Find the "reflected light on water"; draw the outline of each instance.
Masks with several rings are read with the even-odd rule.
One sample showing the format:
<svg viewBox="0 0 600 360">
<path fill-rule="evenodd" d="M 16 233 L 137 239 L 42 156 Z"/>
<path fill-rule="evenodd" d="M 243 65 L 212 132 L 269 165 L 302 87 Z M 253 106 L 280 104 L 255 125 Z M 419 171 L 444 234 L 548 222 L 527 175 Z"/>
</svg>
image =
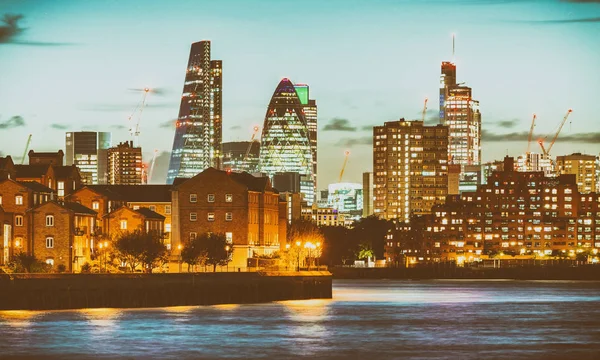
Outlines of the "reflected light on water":
<svg viewBox="0 0 600 360">
<path fill-rule="evenodd" d="M 5 324 L 17 328 L 24 328 L 29 327 L 36 318 L 45 313 L 44 312 L 38 311 L 11 310 L 10 310 L 5 311 L 0 311 L 0 324 Z"/>
<path fill-rule="evenodd" d="M 238 304 L 220 304 L 218 305 L 214 305 L 211 307 L 218 310 L 222 310 L 229 311 L 238 309 L 241 306 Z"/>
<path fill-rule="evenodd" d="M 78 313 L 84 316 L 92 327 L 92 334 L 100 335 L 114 331 L 118 329 L 118 320 L 123 313 L 123 310 L 119 309 L 109 308 L 100 308 L 98 309 L 86 309 L 78 310 Z"/>
</svg>

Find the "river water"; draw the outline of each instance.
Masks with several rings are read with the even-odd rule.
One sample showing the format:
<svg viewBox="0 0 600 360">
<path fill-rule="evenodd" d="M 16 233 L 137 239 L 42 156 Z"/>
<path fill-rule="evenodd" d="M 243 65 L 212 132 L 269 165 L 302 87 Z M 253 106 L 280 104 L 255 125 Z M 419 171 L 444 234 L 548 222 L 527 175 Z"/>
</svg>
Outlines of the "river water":
<svg viewBox="0 0 600 360">
<path fill-rule="evenodd" d="M 175 307 L 155 309 L 98 309 L 48 312 L 0 311 L 0 358 L 158 358 L 272 358 L 283 359 L 307 357 L 317 359 L 339 358 L 344 359 L 448 358 L 479 358 L 600 359 L 600 282 L 512 281 L 376 281 L 334 281 L 334 298 L 330 300 L 287 301 L 267 304 L 210 306 L 206 307 Z"/>
</svg>

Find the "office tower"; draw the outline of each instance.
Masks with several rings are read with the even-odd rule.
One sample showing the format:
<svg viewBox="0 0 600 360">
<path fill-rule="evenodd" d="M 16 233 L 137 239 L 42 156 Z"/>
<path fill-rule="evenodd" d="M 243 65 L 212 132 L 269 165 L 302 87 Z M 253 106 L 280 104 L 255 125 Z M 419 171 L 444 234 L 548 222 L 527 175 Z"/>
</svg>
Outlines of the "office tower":
<svg viewBox="0 0 600 360">
<path fill-rule="evenodd" d="M 440 87 L 440 91 L 439 106 L 440 110 L 439 113 L 440 119 L 440 123 L 444 124 L 445 114 L 444 108 L 445 106 L 445 101 L 447 97 L 447 89 L 453 86 L 456 86 L 456 65 L 451 62 L 442 62 L 441 68 Z"/>
<path fill-rule="evenodd" d="M 363 205 L 363 185 L 356 183 L 334 183 L 328 185 L 328 206 L 337 210 L 341 213 L 350 213 L 362 215 Z"/>
<path fill-rule="evenodd" d="M 251 142 L 247 141 L 243 141 L 239 142 L 227 142 L 222 144 L 223 159 L 222 162 L 222 169 L 227 171 L 240 172 L 257 173 L 260 153 L 260 142 L 256 141 Z"/>
<path fill-rule="evenodd" d="M 284 173 L 277 173 L 273 175 L 273 187 L 280 192 L 296 193 L 300 193 L 300 188 L 301 180 L 300 174 L 293 172 L 286 172 Z"/>
<path fill-rule="evenodd" d="M 167 178 L 167 183 L 172 184 L 176 177 L 190 178 L 210 167 L 220 168 L 222 144 L 222 62 L 218 60 L 211 60 L 210 41 L 201 41 L 192 44 L 188 62 L 178 118 L 176 124 L 176 129 Z"/>
<path fill-rule="evenodd" d="M 115 147 L 108 149 L 108 184 L 115 185 L 138 185 L 142 184 L 142 151 L 141 147 L 133 147 L 133 141 L 128 142 L 120 143 Z"/>
<path fill-rule="evenodd" d="M 66 132 L 66 166 L 76 165 L 80 172 L 82 177 L 82 182 L 89 185 L 94 184 L 105 184 L 107 181 L 107 176 L 108 170 L 107 166 L 108 156 L 108 150 L 111 146 L 111 132 Z"/>
<path fill-rule="evenodd" d="M 317 182 L 317 109 L 316 100 L 310 98 L 310 90 L 308 84 L 294 84 L 295 88 L 303 108 L 309 134 L 309 137 L 313 161 L 313 179 L 316 192 Z"/>
<path fill-rule="evenodd" d="M 309 132 L 303 106 L 292 82 L 285 77 L 280 82 L 275 90 L 268 107 L 262 131 L 260 155 L 260 171 L 265 173 L 271 178 L 278 172 L 297 172 L 300 176 L 301 192 L 308 204 L 313 204 L 315 197 L 313 155 L 309 136 Z"/>
<path fill-rule="evenodd" d="M 587 155 L 579 153 L 574 153 L 574 154 L 556 157 L 556 168 L 558 175 L 569 174 L 574 174 L 576 177 L 577 186 L 580 193 L 585 194 L 596 191 L 597 183 L 597 157 L 592 155 Z"/>
<path fill-rule="evenodd" d="M 363 175 L 363 217 L 367 217 L 373 215 L 374 210 L 373 207 L 373 180 L 374 182 L 373 176 L 373 172 L 364 172 Z"/>
<path fill-rule="evenodd" d="M 433 205 L 443 203 L 448 193 L 448 127 L 443 125 L 429 126 L 424 126 L 423 121 L 407 121 L 400 119 L 399 121 L 387 122 L 382 126 L 373 127 L 374 204 L 374 214 L 386 219 L 398 219 L 402 221 L 409 221 L 411 215 L 429 214 Z"/>
<path fill-rule="evenodd" d="M 546 177 L 556 177 L 557 175 L 553 162 L 551 159 L 539 153 L 535 153 L 531 152 L 520 156 L 516 159 L 515 170 L 521 172 L 535 172 L 542 171 Z"/>
</svg>

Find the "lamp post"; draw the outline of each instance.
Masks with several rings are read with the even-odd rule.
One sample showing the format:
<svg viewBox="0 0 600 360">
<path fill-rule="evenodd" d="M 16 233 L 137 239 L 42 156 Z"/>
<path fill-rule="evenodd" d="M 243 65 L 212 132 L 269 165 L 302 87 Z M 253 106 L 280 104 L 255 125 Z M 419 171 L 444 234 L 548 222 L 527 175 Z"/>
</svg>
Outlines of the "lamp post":
<svg viewBox="0 0 600 360">
<path fill-rule="evenodd" d="M 298 241 L 297 240 L 296 245 L 298 251 L 297 256 L 297 272 L 299 272 L 300 271 L 299 264 L 300 257 L 301 243 L 302 242 Z"/>
<path fill-rule="evenodd" d="M 226 261 L 226 271 L 228 272 L 229 255 L 230 246 L 228 245 L 226 245 L 225 248 L 227 258 Z"/>
<path fill-rule="evenodd" d="M 182 271 L 182 245 L 180 244 L 179 243 L 177 247 L 178 251 L 178 257 L 179 269 L 179 273 L 183 272 Z"/>
<path fill-rule="evenodd" d="M 306 242 L 304 247 L 308 249 L 308 263 L 307 270 L 310 271 L 310 268 L 312 259 L 311 254 L 312 256 L 311 250 L 314 245 L 310 242 Z"/>
</svg>

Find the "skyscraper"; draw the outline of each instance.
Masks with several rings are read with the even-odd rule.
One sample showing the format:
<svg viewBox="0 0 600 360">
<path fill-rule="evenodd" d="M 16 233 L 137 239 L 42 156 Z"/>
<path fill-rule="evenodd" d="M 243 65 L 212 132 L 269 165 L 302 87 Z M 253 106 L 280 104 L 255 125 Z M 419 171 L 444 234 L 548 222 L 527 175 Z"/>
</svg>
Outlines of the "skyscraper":
<svg viewBox="0 0 600 360">
<path fill-rule="evenodd" d="M 313 178 L 315 190 L 317 186 L 317 114 L 317 109 L 316 100 L 310 98 L 309 86 L 306 84 L 296 84 L 294 85 L 304 111 L 304 115 L 306 120 L 308 129 L 312 155 L 313 159 Z"/>
<path fill-rule="evenodd" d="M 138 185 L 142 184 L 142 152 L 141 147 L 133 147 L 133 141 L 118 144 L 116 147 L 108 148 L 108 184 L 115 185 Z"/>
<path fill-rule="evenodd" d="M 400 119 L 399 121 L 385 122 L 383 126 L 374 126 L 373 131 L 373 143 L 374 195 L 373 200 L 374 214 L 386 219 L 397 219 L 403 221 L 408 221 L 411 215 L 420 215 L 429 213 L 434 205 L 443 203 L 448 193 L 448 127 L 443 125 L 429 126 L 424 126 L 423 121 L 407 121 Z"/>
<path fill-rule="evenodd" d="M 66 166 L 75 165 L 79 168 L 82 177 L 82 181 L 86 184 L 106 184 L 108 170 L 107 166 L 108 158 L 108 150 L 111 146 L 112 141 L 110 132 L 66 132 Z"/>
<path fill-rule="evenodd" d="M 222 146 L 223 152 L 222 169 L 227 171 L 255 173 L 258 172 L 258 168 L 260 148 L 260 142 L 256 141 L 251 142 L 247 141 L 242 141 L 238 142 L 225 142 Z"/>
<path fill-rule="evenodd" d="M 201 41 L 192 44 L 188 62 L 180 107 L 167 178 L 167 183 L 171 184 L 176 177 L 190 178 L 209 167 L 221 168 L 222 146 L 222 60 L 211 60 L 210 41 Z"/>
<path fill-rule="evenodd" d="M 306 201 L 310 204 L 314 201 L 315 193 L 313 154 L 310 139 L 310 134 L 305 114 L 305 110 L 294 85 L 289 79 L 285 78 L 280 81 L 274 92 L 266 112 L 261 138 L 260 161 L 260 170 L 272 178 L 276 173 L 285 172 L 297 172 L 300 176 L 301 191 Z"/>
</svg>

